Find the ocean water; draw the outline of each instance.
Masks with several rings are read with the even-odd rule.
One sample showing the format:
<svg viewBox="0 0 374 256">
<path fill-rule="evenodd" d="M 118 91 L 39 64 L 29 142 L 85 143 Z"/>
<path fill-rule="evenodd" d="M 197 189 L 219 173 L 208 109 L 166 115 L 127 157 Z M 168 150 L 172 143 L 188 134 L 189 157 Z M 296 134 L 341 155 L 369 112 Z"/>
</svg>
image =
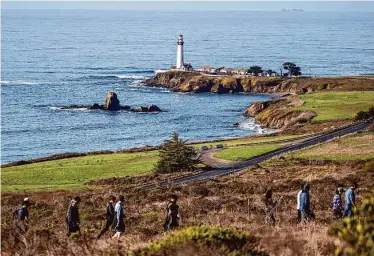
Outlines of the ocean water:
<svg viewBox="0 0 374 256">
<path fill-rule="evenodd" d="M 266 95 L 224 95 L 171 93 L 167 90 L 138 86 L 139 82 L 153 75 L 154 69 L 165 68 L 175 64 L 177 34 L 183 33 L 185 41 L 185 62 L 191 62 L 194 67 L 204 65 L 234 67 L 246 67 L 258 65 L 278 71 L 283 62 L 292 61 L 301 66 L 303 74 L 317 76 L 359 74 L 374 74 L 374 19 L 372 13 L 338 12 L 177 12 L 74 10 L 2 10 L 2 35 L 1 106 L 2 144 L 1 157 L 2 163 L 66 152 L 81 152 L 104 149 L 114 150 L 145 145 L 158 145 L 175 130 L 184 138 L 193 141 L 235 137 L 267 132 L 252 120 L 240 117 L 243 109 L 253 102 L 271 97 Z M 74 104 L 89 105 L 95 103 L 103 103 L 107 91 L 116 91 L 122 104 L 134 106 L 155 104 L 168 112 L 149 114 L 79 110 L 62 110 L 57 107 Z M 237 128 L 231 125 L 235 122 L 240 122 L 241 126 Z"/>
</svg>

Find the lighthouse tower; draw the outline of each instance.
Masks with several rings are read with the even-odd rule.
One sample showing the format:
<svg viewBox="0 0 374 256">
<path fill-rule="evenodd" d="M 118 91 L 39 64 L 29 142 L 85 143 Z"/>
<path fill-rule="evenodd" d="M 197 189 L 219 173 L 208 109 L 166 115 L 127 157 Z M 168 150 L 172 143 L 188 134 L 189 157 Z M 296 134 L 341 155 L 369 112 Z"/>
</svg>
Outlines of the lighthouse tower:
<svg viewBox="0 0 374 256">
<path fill-rule="evenodd" d="M 177 57 L 176 68 L 179 69 L 183 69 L 184 65 L 183 52 L 183 43 L 184 45 L 183 39 L 183 35 L 180 34 L 178 37 L 177 44 Z"/>
</svg>

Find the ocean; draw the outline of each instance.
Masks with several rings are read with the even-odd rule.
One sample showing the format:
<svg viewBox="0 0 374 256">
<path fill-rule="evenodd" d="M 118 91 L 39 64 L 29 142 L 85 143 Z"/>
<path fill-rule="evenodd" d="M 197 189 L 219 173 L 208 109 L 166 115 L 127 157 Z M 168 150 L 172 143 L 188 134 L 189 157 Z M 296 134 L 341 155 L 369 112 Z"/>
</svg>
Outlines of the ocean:
<svg viewBox="0 0 374 256">
<path fill-rule="evenodd" d="M 244 108 L 253 102 L 268 99 L 270 95 L 228 95 L 172 93 L 166 90 L 139 86 L 140 82 L 154 74 L 154 70 L 167 68 L 176 63 L 176 41 L 178 34 L 183 33 L 185 61 L 196 67 L 204 65 L 247 68 L 253 64 L 278 71 L 284 61 L 292 61 L 301 67 L 303 74 L 316 76 L 374 74 L 374 24 L 373 13 L 357 12 L 307 12 L 255 11 L 203 12 L 199 11 L 179 12 L 167 12 L 108 10 L 10 10 L 2 9 L 1 127 L 2 142 L 1 155 L 2 163 L 51 155 L 66 152 L 82 152 L 107 149 L 112 150 L 149 145 L 158 145 L 176 130 L 185 140 L 196 141 L 229 138 L 270 132 L 260 127 L 253 119 L 245 119 L 241 117 Z M 79 109 L 61 110 L 60 106 L 102 104 L 108 91 L 116 91 L 122 105 L 140 106 L 155 104 L 168 112 L 154 113 L 140 113 L 93 111 Z M 240 122 L 240 127 L 233 127 L 234 122 Z"/>
</svg>

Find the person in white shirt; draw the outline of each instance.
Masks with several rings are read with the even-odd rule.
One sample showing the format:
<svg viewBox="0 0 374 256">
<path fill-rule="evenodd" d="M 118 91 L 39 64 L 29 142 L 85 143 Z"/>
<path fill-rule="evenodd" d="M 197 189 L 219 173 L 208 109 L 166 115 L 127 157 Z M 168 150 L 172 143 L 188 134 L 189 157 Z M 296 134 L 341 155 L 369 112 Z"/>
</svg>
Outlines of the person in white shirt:
<svg viewBox="0 0 374 256">
<path fill-rule="evenodd" d="M 301 220 L 300 202 L 301 195 L 303 191 L 304 185 L 304 184 L 303 182 L 300 186 L 300 190 L 297 195 L 297 214 L 298 212 L 297 219 L 299 223 Z"/>
</svg>

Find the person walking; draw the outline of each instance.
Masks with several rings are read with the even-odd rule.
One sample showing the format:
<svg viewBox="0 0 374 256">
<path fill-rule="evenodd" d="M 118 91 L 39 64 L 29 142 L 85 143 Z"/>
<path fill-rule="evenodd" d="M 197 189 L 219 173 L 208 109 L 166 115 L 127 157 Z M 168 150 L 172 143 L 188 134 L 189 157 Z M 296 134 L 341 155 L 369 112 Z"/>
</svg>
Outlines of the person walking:
<svg viewBox="0 0 374 256">
<path fill-rule="evenodd" d="M 109 195 L 109 200 L 106 207 L 106 222 L 104 227 L 101 231 L 97 238 L 98 239 L 112 227 L 113 227 L 113 225 L 115 214 L 114 206 L 113 204 L 115 200 L 115 197 L 111 195 L 110 197 Z"/>
<path fill-rule="evenodd" d="M 18 216 L 17 217 L 20 221 L 27 222 L 29 221 L 29 199 L 27 196 L 22 202 L 21 207 L 16 210 L 15 209 L 14 216 Z"/>
<path fill-rule="evenodd" d="M 80 197 L 76 196 L 70 201 L 67 213 L 66 219 L 68 227 L 68 231 L 67 236 L 70 237 L 71 233 L 76 233 L 76 232 L 80 233 L 80 226 L 79 228 L 80 223 L 79 208 L 79 204 L 81 201 Z"/>
<path fill-rule="evenodd" d="M 314 216 L 310 208 L 310 197 L 309 193 L 310 189 L 310 185 L 309 184 L 305 184 L 302 192 L 300 198 L 300 204 L 301 218 L 301 222 L 304 222 L 309 221 L 314 218 Z"/>
<path fill-rule="evenodd" d="M 265 198 L 265 220 L 266 224 L 270 225 L 274 225 L 275 224 L 274 209 L 277 203 L 276 201 L 273 201 L 272 195 L 272 191 L 273 190 L 269 189 L 266 191 Z"/>
<path fill-rule="evenodd" d="M 166 219 L 164 225 L 164 227 L 166 231 L 172 229 L 177 228 L 180 226 L 180 222 L 179 205 L 177 204 L 178 196 L 174 194 L 170 196 L 170 200 L 166 208 Z"/>
<path fill-rule="evenodd" d="M 336 189 L 335 194 L 332 201 L 332 211 L 333 217 L 334 219 L 338 219 L 342 218 L 344 209 L 343 210 L 342 198 L 341 200 L 341 195 L 344 191 L 345 190 L 341 187 L 340 187 Z"/>
<path fill-rule="evenodd" d="M 358 184 L 355 182 L 353 182 L 351 186 L 345 193 L 345 198 L 344 213 L 344 217 L 349 217 L 353 216 L 353 207 L 356 208 L 355 197 L 355 191 L 358 187 Z"/>
<path fill-rule="evenodd" d="M 124 216 L 123 203 L 124 205 L 124 196 L 122 195 L 119 196 L 119 200 L 116 204 L 114 208 L 114 221 L 113 225 L 116 232 L 114 236 L 111 238 L 115 238 L 119 239 L 125 231 Z"/>
<path fill-rule="evenodd" d="M 301 195 L 303 191 L 304 185 L 306 184 L 302 183 L 301 182 L 299 193 L 298 191 L 297 198 L 297 219 L 299 223 L 301 220 L 300 202 Z"/>
</svg>

